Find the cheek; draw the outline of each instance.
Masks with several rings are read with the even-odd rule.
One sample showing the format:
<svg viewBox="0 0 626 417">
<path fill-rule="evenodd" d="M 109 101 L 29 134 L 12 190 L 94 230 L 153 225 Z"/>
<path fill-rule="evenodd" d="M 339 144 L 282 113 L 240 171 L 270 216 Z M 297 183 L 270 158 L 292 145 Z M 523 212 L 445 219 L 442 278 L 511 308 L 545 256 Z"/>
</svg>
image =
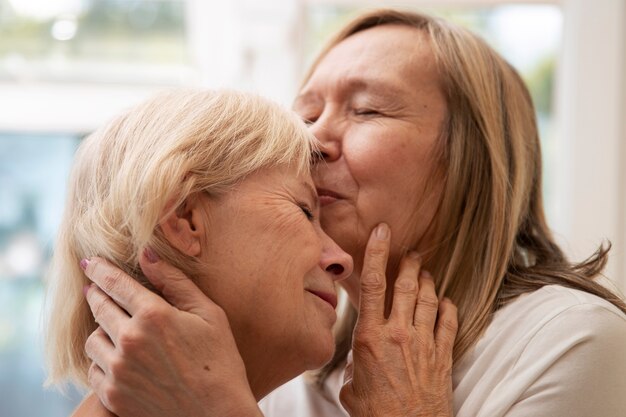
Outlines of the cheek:
<svg viewBox="0 0 626 417">
<path fill-rule="evenodd" d="M 395 136 L 388 133 L 354 146 L 350 170 L 359 186 L 357 205 L 357 212 L 362 233 L 360 241 L 366 241 L 372 228 L 383 221 L 390 225 L 393 233 L 392 244 L 401 249 L 414 244 L 424 232 L 432 218 L 437 200 L 433 195 L 439 190 L 434 183 L 435 163 L 433 155 L 434 143 L 400 133 Z"/>
</svg>

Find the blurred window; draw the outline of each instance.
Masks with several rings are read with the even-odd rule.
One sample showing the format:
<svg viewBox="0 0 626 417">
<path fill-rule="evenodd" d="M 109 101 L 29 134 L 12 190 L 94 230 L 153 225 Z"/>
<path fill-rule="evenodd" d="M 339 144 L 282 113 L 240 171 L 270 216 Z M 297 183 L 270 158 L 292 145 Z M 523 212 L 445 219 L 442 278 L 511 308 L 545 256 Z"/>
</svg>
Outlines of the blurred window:
<svg viewBox="0 0 626 417">
<path fill-rule="evenodd" d="M 185 2 L 178 0 L 93 0 L 0 0 L 0 80 L 21 81 L 108 82 L 122 82 L 138 84 L 153 83 L 177 83 L 181 77 L 189 76 L 190 53 L 186 40 L 186 14 Z"/>
<path fill-rule="evenodd" d="M 0 132 L 0 405 L 0 416 L 38 416 L 59 417 L 69 415 L 79 397 L 73 390 L 67 398 L 52 390 L 44 391 L 42 386 L 45 376 L 42 358 L 41 309 L 43 298 L 43 275 L 48 263 L 65 200 L 65 187 L 72 159 L 80 139 L 72 135 L 34 135 L 4 133 Z"/>
</svg>

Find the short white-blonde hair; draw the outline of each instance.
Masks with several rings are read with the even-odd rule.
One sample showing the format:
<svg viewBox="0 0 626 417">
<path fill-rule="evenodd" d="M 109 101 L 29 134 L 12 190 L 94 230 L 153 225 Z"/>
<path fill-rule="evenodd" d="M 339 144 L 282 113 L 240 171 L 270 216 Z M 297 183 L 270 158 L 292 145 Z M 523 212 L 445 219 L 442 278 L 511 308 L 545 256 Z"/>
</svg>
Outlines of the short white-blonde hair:
<svg viewBox="0 0 626 417">
<path fill-rule="evenodd" d="M 46 298 L 46 354 L 49 373 L 46 385 L 70 382 L 86 388 L 90 359 L 86 356 L 84 346 L 87 338 L 97 326 L 81 291 L 89 282 L 78 265 L 81 259 L 97 255 L 105 258 L 145 284 L 138 264 L 139 256 L 146 246 L 153 248 L 162 258 L 189 273 L 193 270 L 193 261 L 171 248 L 157 227 L 167 207 L 176 208 L 194 193 L 205 192 L 216 195 L 227 191 L 239 181 L 263 167 L 292 165 L 300 173 L 309 170 L 316 141 L 296 115 L 276 104 L 254 95 L 231 91 L 179 90 L 161 94 L 124 114 L 88 137 L 80 146 L 70 178 L 67 202 L 54 251 Z"/>
</svg>

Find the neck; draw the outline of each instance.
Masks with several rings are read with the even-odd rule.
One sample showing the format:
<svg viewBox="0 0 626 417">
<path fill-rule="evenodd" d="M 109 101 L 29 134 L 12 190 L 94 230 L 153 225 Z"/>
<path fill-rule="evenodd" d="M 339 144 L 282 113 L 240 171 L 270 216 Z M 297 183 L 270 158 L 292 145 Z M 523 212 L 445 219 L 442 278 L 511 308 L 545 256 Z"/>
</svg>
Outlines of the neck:
<svg viewBox="0 0 626 417">
<path fill-rule="evenodd" d="M 288 368 L 287 363 L 299 363 L 300 358 L 295 358 L 292 360 L 284 354 L 279 357 L 267 357 L 268 352 L 264 352 L 257 347 L 253 347 L 250 352 L 246 352 L 246 349 L 240 349 L 246 369 L 247 378 L 252 392 L 257 402 L 263 398 L 275 389 L 305 371 L 303 369 Z"/>
</svg>

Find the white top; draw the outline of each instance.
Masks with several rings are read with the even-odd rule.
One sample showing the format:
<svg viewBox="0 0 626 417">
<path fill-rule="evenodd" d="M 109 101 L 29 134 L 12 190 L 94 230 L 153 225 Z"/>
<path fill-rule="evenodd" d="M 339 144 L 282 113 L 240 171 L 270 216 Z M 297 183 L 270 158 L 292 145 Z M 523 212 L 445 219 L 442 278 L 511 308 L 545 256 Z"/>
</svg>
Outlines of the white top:
<svg viewBox="0 0 626 417">
<path fill-rule="evenodd" d="M 521 296 L 497 312 L 484 335 L 453 369 L 454 415 L 458 417 L 626 417 L 626 315 L 607 301 L 587 293 L 552 285 Z M 317 391 L 303 375 L 280 387 L 261 401 L 260 406 L 266 417 L 343 417 L 348 416 L 339 403 L 338 394 L 343 378 L 343 371 L 339 370 L 329 376 L 325 395 Z"/>
</svg>

